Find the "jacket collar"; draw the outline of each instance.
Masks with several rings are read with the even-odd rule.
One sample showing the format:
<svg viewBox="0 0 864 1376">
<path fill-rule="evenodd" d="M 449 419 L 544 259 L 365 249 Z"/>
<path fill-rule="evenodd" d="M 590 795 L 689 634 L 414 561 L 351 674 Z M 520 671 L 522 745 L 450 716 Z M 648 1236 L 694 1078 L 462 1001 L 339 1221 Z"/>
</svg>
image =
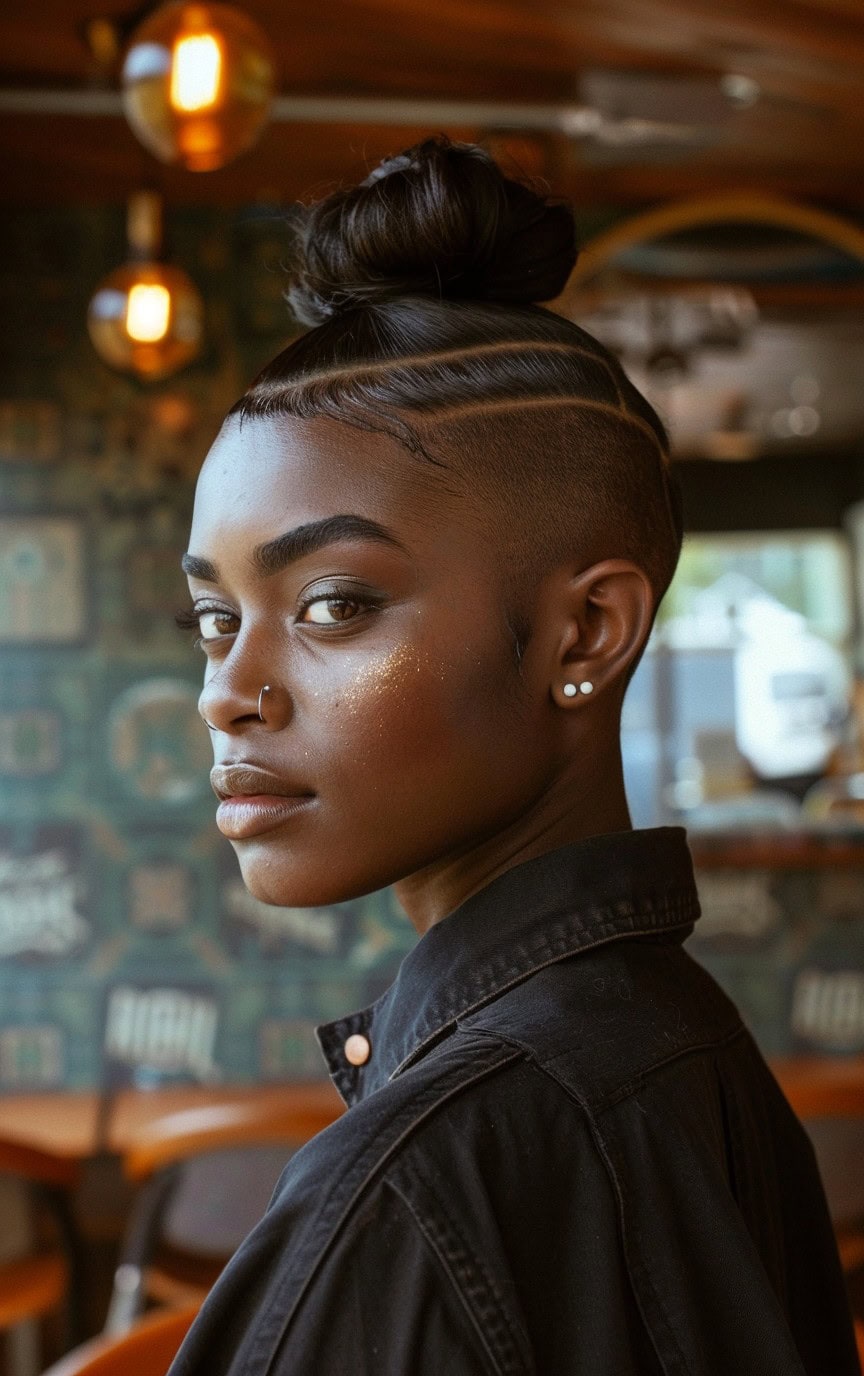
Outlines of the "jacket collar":
<svg viewBox="0 0 864 1376">
<path fill-rule="evenodd" d="M 368 1008 L 316 1029 L 336 1089 L 350 1106 L 402 1072 L 453 1029 L 457 1021 L 545 966 L 593 947 L 627 937 L 654 935 L 684 941 L 700 913 L 691 860 L 683 828 L 667 827 L 590 837 L 510 869 L 426 932 L 404 960 L 391 987 Z M 350 1065 L 344 1050 L 349 1036 L 364 1036 L 371 1050 L 364 1066 Z"/>
</svg>

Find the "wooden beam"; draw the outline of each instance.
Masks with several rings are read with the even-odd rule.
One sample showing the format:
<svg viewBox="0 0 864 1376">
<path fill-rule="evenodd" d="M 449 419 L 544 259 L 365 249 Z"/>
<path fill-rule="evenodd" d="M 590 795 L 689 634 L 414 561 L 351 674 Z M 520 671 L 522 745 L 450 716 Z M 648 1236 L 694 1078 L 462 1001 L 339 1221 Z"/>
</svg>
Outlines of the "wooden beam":
<svg viewBox="0 0 864 1376">
<path fill-rule="evenodd" d="M 63 119 L 59 117 L 6 115 L 0 123 L 0 194 L 5 205 L 118 204 L 144 185 L 161 190 L 169 204 L 208 204 L 226 207 L 264 202 L 281 203 L 318 196 L 338 185 L 356 181 L 381 159 L 433 133 L 428 127 L 269 125 L 256 147 L 217 173 L 194 174 L 156 162 L 137 141 L 122 119 Z M 849 159 L 802 163 L 792 161 L 748 163 L 729 154 L 718 162 L 696 152 L 676 161 L 652 162 L 634 152 L 632 163 L 606 166 L 588 161 L 588 151 L 559 136 L 550 136 L 539 146 L 522 136 L 492 131 L 493 144 L 534 149 L 526 173 L 546 177 L 555 192 L 571 198 L 580 206 L 652 204 L 676 197 L 720 192 L 732 186 L 815 201 L 853 212 L 864 207 L 864 139 Z M 471 126 L 447 129 L 455 139 L 483 139 L 491 132 Z"/>
</svg>

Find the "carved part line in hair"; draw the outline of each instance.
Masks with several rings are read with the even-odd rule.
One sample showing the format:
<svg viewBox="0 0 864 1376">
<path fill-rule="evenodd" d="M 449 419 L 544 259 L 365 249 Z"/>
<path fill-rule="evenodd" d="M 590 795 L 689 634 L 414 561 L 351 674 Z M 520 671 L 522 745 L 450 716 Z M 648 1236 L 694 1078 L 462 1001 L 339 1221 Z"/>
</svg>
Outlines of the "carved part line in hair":
<svg viewBox="0 0 864 1376">
<path fill-rule="evenodd" d="M 651 440 L 660 457 L 664 471 L 668 469 L 670 461 L 669 452 L 649 424 L 622 405 L 619 409 L 607 403 L 579 397 L 544 396 L 532 397 L 519 396 L 472 402 L 444 408 L 427 413 L 427 421 L 434 423 L 445 423 L 452 419 L 461 419 L 469 415 L 494 413 L 499 411 L 534 408 L 538 409 L 569 406 L 597 411 L 613 417 L 636 428 Z"/>
<path fill-rule="evenodd" d="M 439 351 L 432 353 L 392 358 L 338 368 L 318 370 L 299 375 L 293 385 L 300 387 L 312 386 L 318 383 L 347 382 L 405 369 L 432 367 L 490 357 L 534 353 L 584 358 L 602 366 L 609 375 L 620 403 L 624 406 L 619 381 L 612 366 L 603 355 L 582 347 L 561 342 L 524 340 L 526 341 L 500 341 Z"/>
</svg>

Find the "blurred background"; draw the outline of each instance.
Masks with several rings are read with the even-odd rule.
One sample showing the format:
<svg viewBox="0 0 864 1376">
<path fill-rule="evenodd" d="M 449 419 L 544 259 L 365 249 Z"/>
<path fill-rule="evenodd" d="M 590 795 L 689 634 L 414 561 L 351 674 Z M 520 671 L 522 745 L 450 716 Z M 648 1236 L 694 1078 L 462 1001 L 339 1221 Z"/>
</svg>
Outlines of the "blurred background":
<svg viewBox="0 0 864 1376">
<path fill-rule="evenodd" d="M 669 425 L 688 527 L 682 562 L 626 702 L 623 753 L 635 824 L 686 824 L 696 857 L 705 916 L 689 946 L 734 996 L 819 1150 L 856 1305 L 862 1309 L 864 1085 L 864 293 L 864 13 L 856 0 L 555 0 L 441 0 L 243 0 L 242 5 L 46 0 L 0 11 L 0 1140 L 0 1319 L 10 1371 L 26 1376 L 104 1320 L 117 1255 L 130 1268 L 111 1302 L 119 1329 L 150 1295 L 172 1304 L 195 1295 L 265 1203 L 286 1147 L 336 1113 L 311 1029 L 384 990 L 414 935 L 388 892 L 327 910 L 272 909 L 249 897 L 213 822 L 208 740 L 196 710 L 201 661 L 172 620 L 186 593 L 179 571 L 197 470 L 228 406 L 297 329 L 285 302 L 286 208 L 362 178 L 380 159 L 436 131 L 485 144 L 510 174 L 538 180 L 574 203 L 584 253 L 556 306 L 612 347 Z M 151 1175 L 163 1189 L 130 1254 L 129 1230 Z M 199 1115 L 216 1104 L 245 1124 L 210 1142 Z M 175 1147 L 132 1162 L 141 1135 Z M 157 1249 L 173 1279 L 153 1288 L 151 1260 Z M 3 1274 L 22 1302 L 3 1310 Z M 238 1149 L 265 1151 L 251 1175 Z"/>
</svg>

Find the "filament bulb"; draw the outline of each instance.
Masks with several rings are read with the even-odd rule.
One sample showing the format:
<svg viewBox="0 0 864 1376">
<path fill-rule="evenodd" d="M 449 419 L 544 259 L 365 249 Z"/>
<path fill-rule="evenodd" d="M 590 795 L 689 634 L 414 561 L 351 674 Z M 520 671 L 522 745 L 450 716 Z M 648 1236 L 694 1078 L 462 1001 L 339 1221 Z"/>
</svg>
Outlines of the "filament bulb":
<svg viewBox="0 0 864 1376">
<path fill-rule="evenodd" d="M 125 114 L 134 133 L 149 150 L 166 163 L 178 163 L 192 171 L 209 171 L 222 166 L 254 143 L 267 120 L 275 83 L 275 68 L 270 43 L 258 24 L 242 11 L 230 4 L 173 0 L 152 12 L 133 34 L 123 63 L 123 97 Z"/>
<path fill-rule="evenodd" d="M 174 47 L 171 68 L 170 101 L 176 111 L 189 113 L 213 108 L 218 102 L 223 64 L 220 43 L 215 35 L 207 33 L 179 38 Z"/>
<path fill-rule="evenodd" d="M 136 283 L 131 286 L 127 300 L 126 313 L 126 330 L 131 340 L 142 343 L 155 343 L 163 339 L 168 332 L 171 303 L 170 293 L 164 285 Z"/>
</svg>

